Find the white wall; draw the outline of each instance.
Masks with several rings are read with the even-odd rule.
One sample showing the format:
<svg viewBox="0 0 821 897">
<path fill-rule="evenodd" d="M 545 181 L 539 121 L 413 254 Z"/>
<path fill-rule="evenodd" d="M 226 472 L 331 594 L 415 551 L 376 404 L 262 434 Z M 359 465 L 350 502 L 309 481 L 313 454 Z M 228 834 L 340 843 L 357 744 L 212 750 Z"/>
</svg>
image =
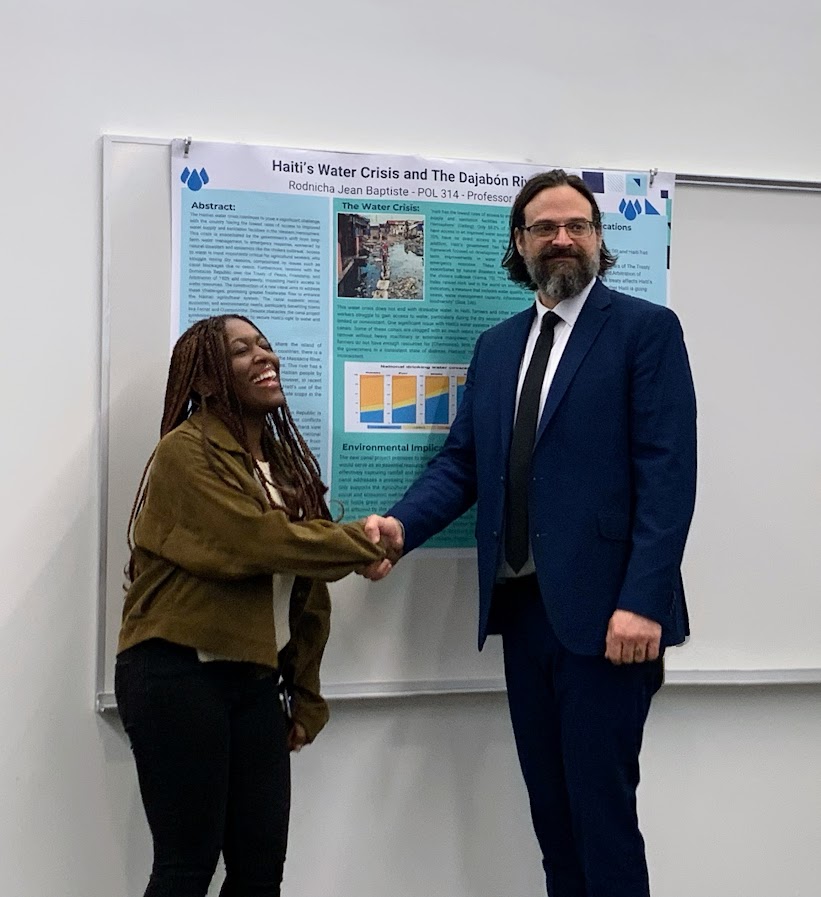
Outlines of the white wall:
<svg viewBox="0 0 821 897">
<path fill-rule="evenodd" d="M 95 426 L 99 375 L 100 133 L 111 132 L 431 154 L 818 180 L 821 11 L 815 0 L 692 2 L 682 6 L 633 1 L 601 8 L 524 2 L 461 4 L 436 2 L 202 3 L 151 0 L 135 3 L 2 0 L 0 39 L 0 238 L 5 319 L 1 375 L 5 409 L 0 502 L 0 722 L 0 893 L 22 897 L 124 897 L 141 893 L 150 853 L 127 746 L 118 727 L 92 713 L 99 497 Z M 330 729 L 295 761 L 295 804 L 286 893 L 296 897 L 517 897 L 540 892 L 540 875 L 502 697 L 338 704 Z M 658 697 L 648 729 L 641 801 L 657 897 L 816 897 L 821 891 L 821 777 L 817 772 L 821 727 L 817 688 L 667 690 Z"/>
</svg>

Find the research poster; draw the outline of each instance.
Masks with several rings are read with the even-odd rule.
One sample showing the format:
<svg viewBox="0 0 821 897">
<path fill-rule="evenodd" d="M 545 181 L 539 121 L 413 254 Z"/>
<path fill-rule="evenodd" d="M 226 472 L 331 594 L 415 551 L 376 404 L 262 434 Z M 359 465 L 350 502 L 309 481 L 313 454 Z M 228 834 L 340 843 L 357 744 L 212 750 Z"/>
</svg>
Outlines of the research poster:
<svg viewBox="0 0 821 897">
<path fill-rule="evenodd" d="M 587 169 L 551 164 L 538 165 L 294 149 L 280 147 L 174 141 L 171 156 L 172 250 L 172 342 L 193 321 L 214 314 L 242 313 L 267 335 L 281 359 L 281 379 L 294 419 L 320 463 L 330 494 L 332 511 L 350 520 L 389 508 L 442 446 L 460 403 L 473 346 L 480 332 L 533 303 L 533 294 L 510 282 L 500 263 L 508 242 L 508 212 L 517 192 L 531 175 L 557 166 L 582 177 L 595 194 L 603 214 L 603 240 L 619 259 L 605 281 L 614 288 L 664 305 L 667 299 L 674 174 Z M 473 516 L 470 512 L 429 543 L 430 548 L 467 548 L 473 545 Z"/>
</svg>

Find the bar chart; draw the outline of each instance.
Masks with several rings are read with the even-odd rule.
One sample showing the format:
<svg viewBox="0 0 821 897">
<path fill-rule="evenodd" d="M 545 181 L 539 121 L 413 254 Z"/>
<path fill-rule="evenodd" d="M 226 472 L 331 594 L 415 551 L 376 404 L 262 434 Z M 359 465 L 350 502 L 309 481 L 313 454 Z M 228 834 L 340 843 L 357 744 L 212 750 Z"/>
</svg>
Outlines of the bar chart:
<svg viewBox="0 0 821 897">
<path fill-rule="evenodd" d="M 464 394 L 467 365 L 430 365 L 356 362 L 346 362 L 344 368 L 345 392 L 345 408 L 344 415 L 346 432 L 403 431 L 448 431 Z"/>
</svg>

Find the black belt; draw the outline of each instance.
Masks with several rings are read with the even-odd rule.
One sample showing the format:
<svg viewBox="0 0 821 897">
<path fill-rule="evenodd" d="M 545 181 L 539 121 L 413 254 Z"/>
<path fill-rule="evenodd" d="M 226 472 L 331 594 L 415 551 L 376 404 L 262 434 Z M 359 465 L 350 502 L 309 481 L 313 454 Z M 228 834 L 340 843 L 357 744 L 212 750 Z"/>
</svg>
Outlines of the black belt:
<svg viewBox="0 0 821 897">
<path fill-rule="evenodd" d="M 535 572 L 524 576 L 516 577 L 509 577 L 499 581 L 496 585 L 495 592 L 502 598 L 510 597 L 511 598 L 524 594 L 531 594 L 538 591 L 538 582 L 537 575 Z"/>
</svg>

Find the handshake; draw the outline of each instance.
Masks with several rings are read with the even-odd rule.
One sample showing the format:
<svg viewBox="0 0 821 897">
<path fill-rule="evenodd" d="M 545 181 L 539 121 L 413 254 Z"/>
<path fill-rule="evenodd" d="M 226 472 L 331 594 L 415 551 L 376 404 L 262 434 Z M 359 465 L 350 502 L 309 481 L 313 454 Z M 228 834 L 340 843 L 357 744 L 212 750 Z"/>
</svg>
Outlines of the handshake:
<svg viewBox="0 0 821 897">
<path fill-rule="evenodd" d="M 386 577 L 391 571 L 402 555 L 404 544 L 404 528 L 401 522 L 395 517 L 384 517 L 377 515 L 371 515 L 361 521 L 366 534 L 374 544 L 379 544 L 386 552 L 385 558 L 359 570 L 359 574 L 372 581 L 377 581 Z"/>
</svg>

